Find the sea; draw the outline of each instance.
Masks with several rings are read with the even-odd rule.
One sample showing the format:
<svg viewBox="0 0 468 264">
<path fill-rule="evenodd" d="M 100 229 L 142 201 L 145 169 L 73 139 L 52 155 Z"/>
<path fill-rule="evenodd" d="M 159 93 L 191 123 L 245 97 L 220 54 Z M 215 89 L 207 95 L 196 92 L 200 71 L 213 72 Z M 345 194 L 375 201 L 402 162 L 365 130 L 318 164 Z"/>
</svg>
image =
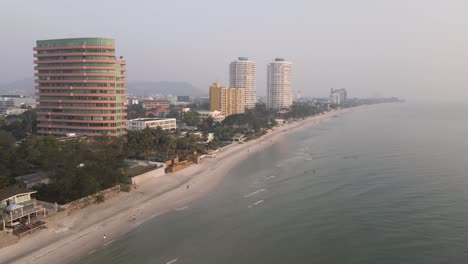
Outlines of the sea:
<svg viewBox="0 0 468 264">
<path fill-rule="evenodd" d="M 147 221 L 117 241 L 81 259 L 77 263 L 93 263 L 230 264 L 254 263 L 267 264 L 300 263 L 380 263 L 468 263 L 468 104 L 428 104 L 392 103 L 357 108 L 321 124 L 286 135 L 277 142 L 243 161 L 230 172 L 216 188 L 201 198 L 179 209 Z"/>
</svg>

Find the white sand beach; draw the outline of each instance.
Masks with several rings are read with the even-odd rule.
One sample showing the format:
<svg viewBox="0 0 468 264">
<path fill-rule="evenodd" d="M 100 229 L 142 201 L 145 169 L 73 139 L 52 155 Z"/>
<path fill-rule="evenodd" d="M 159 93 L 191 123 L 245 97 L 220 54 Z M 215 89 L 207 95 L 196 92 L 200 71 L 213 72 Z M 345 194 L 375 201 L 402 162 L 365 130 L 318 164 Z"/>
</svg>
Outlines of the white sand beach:
<svg viewBox="0 0 468 264">
<path fill-rule="evenodd" d="M 330 112 L 274 128 L 272 132 L 258 139 L 241 144 L 237 144 L 225 149 L 217 154 L 216 158 L 206 158 L 200 163 L 178 172 L 150 180 L 136 190 L 128 193 L 122 192 L 101 204 L 95 204 L 75 212 L 64 218 L 48 223 L 49 228 L 32 235 L 22 238 L 19 243 L 6 248 L 0 249 L 0 263 L 32 263 L 36 264 L 47 263 L 68 263 L 106 247 L 137 226 L 149 219 L 176 209 L 182 210 L 191 202 L 212 190 L 233 167 L 259 150 L 274 143 L 284 135 L 305 127 L 320 123 L 351 109 Z M 129 221 L 134 217 L 135 221 Z"/>
</svg>

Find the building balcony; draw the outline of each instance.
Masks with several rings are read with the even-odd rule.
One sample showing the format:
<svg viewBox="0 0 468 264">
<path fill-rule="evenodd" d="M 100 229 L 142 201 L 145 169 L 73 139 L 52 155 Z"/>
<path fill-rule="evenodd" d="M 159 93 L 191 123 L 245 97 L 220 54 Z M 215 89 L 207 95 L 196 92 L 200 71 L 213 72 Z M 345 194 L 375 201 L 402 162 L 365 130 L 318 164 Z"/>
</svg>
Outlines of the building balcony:
<svg viewBox="0 0 468 264">
<path fill-rule="evenodd" d="M 63 125 L 43 124 L 37 124 L 37 128 L 48 128 L 67 129 L 87 130 L 95 130 L 104 131 L 115 130 L 119 128 L 125 128 L 128 126 L 124 125 L 111 127 L 95 126 L 75 126 Z"/>
<path fill-rule="evenodd" d="M 89 86 L 75 86 L 69 85 L 71 86 L 35 86 L 36 89 L 41 90 L 72 90 L 70 91 L 77 90 L 125 90 L 128 88 L 124 87 L 109 87 Z"/>
<path fill-rule="evenodd" d="M 56 50 L 60 50 L 79 49 L 100 49 L 115 50 L 115 48 L 114 46 L 110 46 L 92 45 L 83 45 L 79 46 L 63 46 L 45 47 L 35 47 L 34 46 L 33 51 L 41 51 Z"/>
<path fill-rule="evenodd" d="M 115 53 L 113 52 L 67 52 L 69 53 L 66 52 L 62 53 L 49 53 L 33 54 L 33 56 L 38 58 L 43 57 L 51 57 L 70 56 L 108 56 L 115 59 Z"/>
<path fill-rule="evenodd" d="M 87 107 L 69 106 L 45 106 L 39 105 L 35 108 L 40 109 L 59 109 L 78 110 L 113 110 L 120 109 L 123 111 L 124 111 L 128 108 L 126 106 L 118 107 Z"/>
<path fill-rule="evenodd" d="M 96 123 L 110 124 L 119 122 L 119 120 L 75 120 L 63 119 L 41 118 L 37 118 L 37 121 L 50 122 L 58 122 L 77 123 L 83 123 L 98 124 Z"/>
<path fill-rule="evenodd" d="M 112 84 L 121 83 L 125 81 L 107 80 L 86 80 L 88 79 L 80 80 L 40 80 L 36 79 L 35 82 L 36 83 L 72 83 L 70 84 L 77 83 L 110 83 Z"/>
<path fill-rule="evenodd" d="M 77 76 L 81 77 L 90 76 L 96 76 L 101 77 L 99 76 L 106 77 L 116 77 L 116 74 L 114 73 L 88 73 L 84 72 L 86 73 L 35 73 L 34 76 L 41 77 L 52 77 Z"/>
<path fill-rule="evenodd" d="M 106 113 L 102 114 L 84 113 L 70 113 L 50 112 L 37 112 L 37 115 L 41 115 L 58 116 L 70 116 L 89 117 L 117 117 L 121 116 L 124 120 L 127 115 L 127 113 L 126 112 L 120 113 Z"/>
<path fill-rule="evenodd" d="M 86 62 L 93 63 L 103 63 L 116 64 L 116 60 L 114 59 L 105 60 L 101 59 L 64 59 L 60 60 L 34 60 L 34 64 L 41 65 L 39 64 L 44 64 L 63 63 L 88 63 Z"/>
<path fill-rule="evenodd" d="M 35 93 L 36 96 L 72 96 L 79 97 L 77 96 L 88 97 L 122 97 L 122 99 L 126 98 L 126 94 L 106 93 L 75 93 L 71 92 L 65 93 L 42 93 L 38 92 L 40 93 Z"/>
<path fill-rule="evenodd" d="M 51 99 L 38 99 L 35 101 L 42 103 L 40 102 L 49 103 L 94 103 L 113 104 L 118 103 L 118 101 L 116 100 L 73 100 Z M 115 107 L 117 107 L 116 105 Z"/>
<path fill-rule="evenodd" d="M 128 134 L 125 132 L 127 131 L 123 131 L 119 133 L 87 133 L 73 132 L 78 136 L 85 136 L 94 137 L 101 136 L 104 134 L 108 136 L 115 137 Z M 61 136 L 69 134 L 71 132 L 63 131 L 52 131 L 42 130 L 38 130 L 37 132 L 38 134 L 47 135 L 56 135 Z"/>
<path fill-rule="evenodd" d="M 37 66 L 33 68 L 35 69 L 33 70 L 115 70 L 115 66 Z"/>
</svg>

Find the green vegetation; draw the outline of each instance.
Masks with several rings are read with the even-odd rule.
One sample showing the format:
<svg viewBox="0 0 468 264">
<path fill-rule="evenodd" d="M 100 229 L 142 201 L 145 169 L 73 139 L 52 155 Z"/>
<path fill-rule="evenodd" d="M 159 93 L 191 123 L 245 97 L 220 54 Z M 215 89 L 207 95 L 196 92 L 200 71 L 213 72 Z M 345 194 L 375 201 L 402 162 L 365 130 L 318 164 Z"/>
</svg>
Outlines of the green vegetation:
<svg viewBox="0 0 468 264">
<path fill-rule="evenodd" d="M 0 131 L 0 176 L 0 188 L 11 185 L 15 182 L 14 177 L 40 171 L 52 172 L 50 184 L 38 186 L 38 198 L 43 200 L 62 203 L 68 202 L 94 193 L 100 190 L 111 187 L 117 183 L 125 180 L 125 165 L 124 160 L 126 156 L 123 151 L 123 139 L 112 139 L 104 137 L 97 138 L 92 142 L 73 140 L 61 142 L 56 138 L 51 136 L 29 136 L 17 147 L 11 132 Z"/>
<path fill-rule="evenodd" d="M 133 104 L 127 106 L 127 115 L 128 113 L 127 119 L 131 119 L 142 118 L 146 117 L 146 112 L 142 105 L 140 104 Z"/>
<path fill-rule="evenodd" d="M 11 115 L 6 117 L 0 118 L 0 130 L 9 132 L 13 135 L 16 140 L 24 139 L 27 135 L 36 134 L 36 109 L 31 109 L 19 115 Z"/>
<path fill-rule="evenodd" d="M 201 152 L 205 150 L 206 146 L 196 143 L 196 140 L 192 133 L 186 133 L 185 137 L 178 134 L 163 130 L 159 127 L 156 129 L 147 128 L 140 131 L 128 131 L 127 138 L 127 143 L 125 146 L 127 157 L 132 158 L 152 160 L 165 160 L 173 158 L 177 156 L 183 160 L 187 158 L 191 152 Z"/>
<path fill-rule="evenodd" d="M 194 111 L 190 111 L 183 114 L 183 119 L 184 123 L 188 125 L 189 126 L 196 126 L 198 125 L 200 120 L 199 119 L 199 113 Z"/>
</svg>

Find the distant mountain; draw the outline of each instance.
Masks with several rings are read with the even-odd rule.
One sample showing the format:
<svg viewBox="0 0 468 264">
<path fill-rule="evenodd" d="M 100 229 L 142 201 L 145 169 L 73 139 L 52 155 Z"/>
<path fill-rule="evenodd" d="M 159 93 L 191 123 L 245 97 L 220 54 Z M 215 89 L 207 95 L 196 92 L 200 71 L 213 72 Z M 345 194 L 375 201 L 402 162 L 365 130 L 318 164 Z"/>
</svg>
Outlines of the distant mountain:
<svg viewBox="0 0 468 264">
<path fill-rule="evenodd" d="M 153 82 L 151 81 L 135 81 L 127 83 L 127 89 L 128 94 L 137 96 L 172 95 L 202 96 L 208 94 L 208 92 L 200 89 L 186 82 L 158 81 Z M 34 95 L 36 91 L 35 88 L 34 77 L 22 79 L 9 83 L 0 83 L 0 94 L 11 94 Z"/>
<path fill-rule="evenodd" d="M 147 81 L 134 81 L 132 82 L 128 82 L 127 87 L 128 88 L 127 93 L 131 95 L 141 96 L 164 95 L 172 95 L 176 96 L 179 95 L 196 96 L 200 96 L 207 95 L 208 91 L 201 90 L 200 88 L 196 87 L 189 83 L 185 82 L 159 81 L 155 82 Z"/>
<path fill-rule="evenodd" d="M 36 91 L 35 90 L 35 86 L 34 79 L 35 78 L 31 77 L 30 78 L 26 78 L 22 80 L 18 80 L 10 83 L 0 83 L 0 94 L 13 94 L 30 95 L 34 95 Z"/>
</svg>

